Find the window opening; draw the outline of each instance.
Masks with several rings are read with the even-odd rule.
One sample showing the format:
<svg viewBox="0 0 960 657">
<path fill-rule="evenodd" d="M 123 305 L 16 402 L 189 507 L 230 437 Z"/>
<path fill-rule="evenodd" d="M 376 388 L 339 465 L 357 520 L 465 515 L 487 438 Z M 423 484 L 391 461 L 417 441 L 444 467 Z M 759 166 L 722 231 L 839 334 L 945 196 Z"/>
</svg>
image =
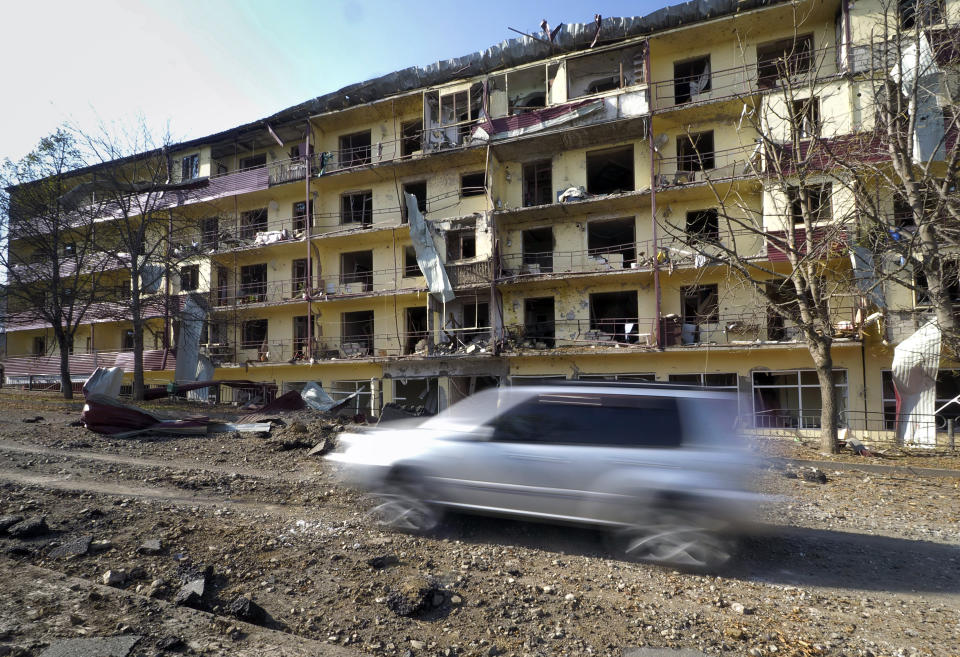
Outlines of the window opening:
<svg viewBox="0 0 960 657">
<path fill-rule="evenodd" d="M 188 265 L 180 268 L 179 277 L 180 275 L 180 287 L 181 291 L 196 291 L 199 287 L 199 265 Z"/>
<path fill-rule="evenodd" d="M 259 263 L 261 264 L 248 265 L 242 266 L 240 272 L 240 303 L 255 303 L 265 301 L 267 282 L 267 263 Z"/>
<path fill-rule="evenodd" d="M 909 29 L 919 26 L 927 27 L 943 23 L 944 7 L 943 0 L 898 0 L 897 7 L 900 24 L 903 29 Z"/>
<path fill-rule="evenodd" d="M 643 47 L 640 46 L 570 58 L 567 60 L 568 98 L 573 99 L 612 90 L 624 88 L 644 81 L 644 64 Z"/>
<path fill-rule="evenodd" d="M 372 352 L 374 336 L 374 311 L 364 311 L 346 312 L 342 313 L 341 350 L 344 355 L 368 355 Z"/>
<path fill-rule="evenodd" d="M 555 329 L 554 298 L 549 296 L 542 298 L 529 298 L 524 300 L 524 334 L 527 339 L 544 343 L 547 348 L 553 348 L 555 344 Z"/>
<path fill-rule="evenodd" d="M 293 281 L 293 290 L 294 294 L 299 295 L 307 291 L 310 286 L 310 281 L 311 277 L 309 271 L 308 259 L 303 258 L 293 260 L 291 269 Z"/>
<path fill-rule="evenodd" d="M 804 225 L 805 210 L 803 201 L 806 197 L 809 210 L 809 218 L 812 223 L 831 220 L 831 206 L 832 186 L 831 182 L 817 185 L 808 185 L 802 190 L 797 186 L 788 186 L 788 199 L 790 203 L 790 209 L 793 225 Z"/>
<path fill-rule="evenodd" d="M 686 231 L 687 235 L 703 241 L 715 242 L 719 241 L 719 227 L 718 210 L 714 208 L 687 212 L 686 217 Z"/>
<path fill-rule="evenodd" d="M 241 348 L 246 349 L 256 349 L 263 355 L 267 352 L 268 320 L 266 319 L 245 320 L 242 325 L 242 341 Z"/>
<path fill-rule="evenodd" d="M 414 277 L 422 275 L 419 265 L 417 261 L 416 252 L 414 246 L 406 246 L 404 250 L 404 277 Z"/>
<path fill-rule="evenodd" d="M 672 374 L 668 375 L 668 382 L 673 383 L 695 385 L 703 387 L 722 389 L 726 389 L 734 391 L 738 391 L 738 381 L 736 373 L 692 373 L 690 374 Z"/>
<path fill-rule="evenodd" d="M 807 99 L 794 101 L 792 105 L 792 120 L 791 127 L 798 139 L 810 139 L 819 135 L 821 127 L 820 106 L 819 98 L 812 97 Z"/>
<path fill-rule="evenodd" d="M 719 317 L 718 286 L 713 285 L 681 287 L 682 311 L 682 327 L 681 336 L 683 344 L 694 344 L 714 338 L 712 333 L 718 329 Z"/>
<path fill-rule="evenodd" d="M 299 201 L 292 204 L 292 226 L 294 231 L 305 231 L 307 226 L 308 219 L 310 219 L 310 225 L 312 225 L 312 221 L 314 206 L 312 198 L 308 204 L 306 201 Z"/>
<path fill-rule="evenodd" d="M 675 62 L 674 67 L 674 99 L 676 104 L 682 104 L 694 99 L 701 93 L 711 90 L 711 69 L 709 55 L 681 62 Z"/>
<path fill-rule="evenodd" d="M 482 196 L 485 192 L 485 172 L 464 173 L 461 177 L 461 197 L 465 197 Z"/>
<path fill-rule="evenodd" d="M 553 269 L 553 232 L 551 226 L 526 230 L 522 232 L 522 251 L 523 273 L 531 274 L 552 273 Z"/>
<path fill-rule="evenodd" d="M 597 332 L 594 337 L 599 340 L 610 340 L 623 343 L 636 343 L 639 339 L 638 314 L 638 299 L 636 291 L 624 291 L 622 292 L 594 293 L 589 295 L 590 328 L 591 332 Z"/>
<path fill-rule="evenodd" d="M 181 179 L 185 181 L 194 179 L 199 177 L 199 154 L 192 154 L 182 158 L 181 163 Z"/>
<path fill-rule="evenodd" d="M 475 233 L 473 229 L 465 229 L 463 230 L 448 231 L 446 235 L 447 251 L 447 261 L 451 262 L 475 257 L 476 253 L 476 244 Z"/>
<path fill-rule="evenodd" d="M 898 228 L 904 228 L 915 227 L 916 225 L 913 209 L 906 197 L 896 192 L 893 197 L 893 217 L 894 225 Z"/>
<path fill-rule="evenodd" d="M 134 349 L 134 329 L 125 329 L 123 332 L 121 342 L 121 351 L 129 351 Z"/>
<path fill-rule="evenodd" d="M 519 114 L 546 107 L 546 88 L 545 69 L 542 65 L 508 73 L 507 78 L 507 84 L 509 91 L 509 114 Z"/>
<path fill-rule="evenodd" d="M 678 159 L 677 170 L 682 171 L 703 171 L 715 168 L 714 147 L 714 135 L 712 130 L 704 132 L 681 135 L 677 137 L 677 147 Z"/>
<path fill-rule="evenodd" d="M 372 224 L 372 189 L 363 191 L 343 194 L 341 196 L 341 224 L 350 224 L 357 223 L 365 225 Z"/>
<path fill-rule="evenodd" d="M 373 250 L 341 253 L 341 280 L 344 287 L 344 292 L 353 293 L 373 291 Z"/>
<path fill-rule="evenodd" d="M 32 354 L 35 356 L 42 356 L 46 354 L 46 340 L 44 336 L 34 336 L 32 343 Z"/>
<path fill-rule="evenodd" d="M 592 221 L 587 224 L 588 242 L 588 254 L 594 258 L 600 258 L 614 268 L 630 268 L 636 261 L 635 224 L 635 219 L 631 217 L 622 219 L 598 221 Z"/>
<path fill-rule="evenodd" d="M 406 332 L 404 346 L 404 355 L 416 353 L 419 344 L 420 349 L 425 348 L 427 333 L 427 309 L 424 307 L 410 307 L 406 309 Z"/>
<path fill-rule="evenodd" d="M 346 135 L 339 136 L 339 150 L 340 164 L 341 168 L 345 168 L 360 165 L 369 164 L 371 160 L 371 133 L 370 130 Z"/>
<path fill-rule="evenodd" d="M 219 235 L 219 221 L 218 217 L 211 217 L 201 220 L 201 244 L 204 248 L 215 249 L 218 247 Z"/>
<path fill-rule="evenodd" d="M 268 215 L 267 208 L 259 208 L 241 213 L 241 218 L 240 235 L 241 239 L 254 239 L 257 233 L 266 231 Z"/>
<path fill-rule="evenodd" d="M 489 308 L 488 303 L 478 303 L 474 302 L 465 304 L 463 310 L 464 324 L 463 341 L 468 342 L 478 337 L 484 336 L 489 334 Z"/>
<path fill-rule="evenodd" d="M 549 204 L 553 202 L 552 181 L 552 163 L 550 159 L 546 159 L 523 165 L 523 203 L 524 207 Z"/>
<path fill-rule="evenodd" d="M 421 138 L 422 126 L 422 120 L 414 120 L 401 123 L 401 157 L 408 157 L 422 150 Z"/>
<path fill-rule="evenodd" d="M 624 382 L 655 382 L 656 378 L 655 373 L 633 373 L 629 374 L 578 374 L 576 378 L 582 381 Z"/>
<path fill-rule="evenodd" d="M 367 418 L 371 413 L 371 383 L 368 379 L 359 381 L 334 381 L 331 386 L 329 391 L 332 397 L 336 400 L 341 400 L 354 392 L 358 393 L 349 403 L 346 408 L 355 415 L 361 415 Z"/>
<path fill-rule="evenodd" d="M 757 428 L 784 428 L 819 429 L 821 406 L 820 386 L 816 371 L 812 370 L 788 370 L 786 371 L 773 371 L 753 372 L 752 378 L 753 388 L 754 424 Z M 834 386 L 836 391 L 838 420 L 843 427 L 848 396 L 847 371 L 836 368 L 833 372 Z"/>
<path fill-rule="evenodd" d="M 240 170 L 262 167 L 266 166 L 267 156 L 265 153 L 245 157 L 240 159 Z"/>
<path fill-rule="evenodd" d="M 791 290 L 793 283 L 785 279 L 780 285 L 773 283 L 767 285 L 767 298 L 771 303 L 766 310 L 767 340 L 778 341 L 793 340 L 795 327 L 787 327 L 784 316 L 774 309 L 781 308 L 791 314 L 791 307 L 797 303 L 795 290 Z"/>
<path fill-rule="evenodd" d="M 306 359 L 309 352 L 308 339 L 308 329 L 309 325 L 307 316 L 295 316 L 293 319 L 293 357 L 298 360 L 302 360 Z M 315 329 L 312 335 L 316 335 Z"/>
<path fill-rule="evenodd" d="M 413 195 L 416 199 L 418 209 L 422 214 L 426 214 L 427 210 L 427 185 L 426 181 L 418 181 L 414 182 L 405 183 L 402 188 L 404 193 Z M 405 201 L 402 205 L 401 219 L 402 223 L 407 223 L 408 219 L 406 211 L 406 206 Z"/>
<path fill-rule="evenodd" d="M 806 73 L 811 70 L 813 55 L 813 35 L 803 35 L 798 37 L 780 40 L 757 46 L 757 69 L 758 85 L 763 86 L 772 86 L 780 79 Z"/>
<path fill-rule="evenodd" d="M 635 187 L 633 145 L 625 147 L 590 152 L 586 153 L 587 180 L 587 191 L 591 194 L 606 194 L 633 191 Z"/>
</svg>

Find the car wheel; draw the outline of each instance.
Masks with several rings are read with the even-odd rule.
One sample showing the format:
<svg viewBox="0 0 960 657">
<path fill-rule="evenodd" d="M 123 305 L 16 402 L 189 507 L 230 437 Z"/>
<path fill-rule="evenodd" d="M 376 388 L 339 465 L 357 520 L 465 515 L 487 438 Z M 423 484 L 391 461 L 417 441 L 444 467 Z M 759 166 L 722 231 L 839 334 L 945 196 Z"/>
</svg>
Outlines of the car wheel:
<svg viewBox="0 0 960 657">
<path fill-rule="evenodd" d="M 423 488 L 406 479 L 397 478 L 389 482 L 378 495 L 378 504 L 372 509 L 371 514 L 381 526 L 403 531 L 418 533 L 429 532 L 439 524 L 441 517 L 440 510 L 426 501 Z"/>
<path fill-rule="evenodd" d="M 664 511 L 652 513 L 641 521 L 616 532 L 617 544 L 627 558 L 662 564 L 699 569 L 710 569 L 718 567 L 729 561 L 733 555 L 733 542 L 718 531 L 707 518 L 690 513 Z"/>
</svg>

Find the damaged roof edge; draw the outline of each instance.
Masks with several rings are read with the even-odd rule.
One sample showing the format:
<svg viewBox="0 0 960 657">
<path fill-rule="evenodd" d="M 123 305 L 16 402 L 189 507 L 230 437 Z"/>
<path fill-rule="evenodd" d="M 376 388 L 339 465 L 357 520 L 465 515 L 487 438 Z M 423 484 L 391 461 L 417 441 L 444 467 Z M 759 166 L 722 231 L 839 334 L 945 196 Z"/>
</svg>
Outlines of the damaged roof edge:
<svg viewBox="0 0 960 657">
<path fill-rule="evenodd" d="M 575 52 L 588 50 L 596 34 L 596 22 L 563 24 L 552 44 L 525 36 L 503 41 L 486 49 L 460 57 L 439 61 L 425 67 L 410 67 L 348 86 L 285 109 L 267 117 L 206 136 L 169 145 L 169 150 L 182 150 L 234 138 L 241 134 L 266 129 L 267 125 L 289 124 L 301 121 L 305 123 L 313 116 L 354 107 L 423 88 L 474 77 L 544 59 L 561 51 Z M 602 19 L 599 42 L 604 44 L 716 19 L 789 2 L 794 0 L 691 0 L 681 4 L 665 7 L 644 16 L 630 17 L 612 17 Z M 163 148 L 139 153 L 110 162 L 83 168 L 72 173 L 83 173 L 106 166 L 162 153 Z"/>
</svg>

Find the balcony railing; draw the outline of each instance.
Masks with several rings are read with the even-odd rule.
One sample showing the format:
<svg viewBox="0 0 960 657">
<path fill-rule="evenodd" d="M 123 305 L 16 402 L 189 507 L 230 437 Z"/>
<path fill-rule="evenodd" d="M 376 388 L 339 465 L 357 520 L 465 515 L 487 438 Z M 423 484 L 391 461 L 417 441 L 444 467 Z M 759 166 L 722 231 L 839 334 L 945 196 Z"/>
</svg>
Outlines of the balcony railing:
<svg viewBox="0 0 960 657">
<path fill-rule="evenodd" d="M 501 254 L 498 279 L 517 279 L 546 276 L 559 276 L 573 274 L 584 274 L 639 271 L 651 269 L 656 255 L 652 240 L 646 240 L 599 248 L 565 251 L 530 252 Z"/>
<path fill-rule="evenodd" d="M 309 279 L 305 278 L 252 282 L 217 286 L 209 292 L 211 303 L 214 307 L 241 306 L 267 303 L 271 304 L 304 301 L 308 296 L 315 301 L 331 297 L 345 297 L 408 290 L 422 290 L 425 286 L 424 280 L 418 268 L 415 276 L 406 276 L 402 268 L 336 275 L 325 275 L 311 285 Z"/>
<path fill-rule="evenodd" d="M 450 284 L 454 289 L 478 286 L 489 285 L 493 277 L 493 262 L 489 259 L 470 262 L 459 262 L 449 263 L 445 265 Z"/>
</svg>

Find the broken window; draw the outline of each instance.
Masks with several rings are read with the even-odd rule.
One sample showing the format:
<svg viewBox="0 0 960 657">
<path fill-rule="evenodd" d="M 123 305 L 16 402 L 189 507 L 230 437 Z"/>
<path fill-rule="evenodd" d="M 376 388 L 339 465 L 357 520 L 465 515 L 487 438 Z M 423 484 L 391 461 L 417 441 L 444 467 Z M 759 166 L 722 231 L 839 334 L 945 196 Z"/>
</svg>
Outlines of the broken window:
<svg viewBox="0 0 960 657">
<path fill-rule="evenodd" d="M 345 135 L 339 136 L 339 155 L 340 167 L 344 168 L 361 165 L 369 164 L 371 160 L 371 131 L 366 131 Z"/>
<path fill-rule="evenodd" d="M 44 336 L 35 336 L 32 341 L 32 354 L 35 356 L 42 356 L 46 354 L 46 340 Z"/>
<path fill-rule="evenodd" d="M 425 342 L 428 334 L 427 329 L 427 309 L 424 307 L 410 307 L 406 309 L 406 330 L 403 355 L 412 354 L 416 352 L 421 341 Z"/>
<path fill-rule="evenodd" d="M 553 232 L 551 226 L 526 230 L 522 232 L 522 253 L 523 273 L 537 274 L 544 273 L 551 273 L 553 269 Z"/>
<path fill-rule="evenodd" d="M 619 342 L 637 342 L 639 337 L 638 322 L 638 297 L 636 291 L 625 291 L 621 292 L 595 293 L 589 295 L 590 330 L 597 333 L 597 340 L 611 340 Z"/>
<path fill-rule="evenodd" d="M 372 223 L 372 216 L 373 212 L 372 205 L 372 191 L 370 190 L 341 194 L 341 224 L 348 224 L 357 223 L 367 225 Z"/>
<path fill-rule="evenodd" d="M 705 241 L 715 242 L 719 241 L 719 229 L 718 210 L 714 208 L 687 212 L 686 217 L 686 231 L 687 235 Z"/>
<path fill-rule="evenodd" d="M 414 120 L 401 123 L 401 157 L 407 157 L 422 150 L 421 138 L 422 126 L 422 120 Z"/>
<path fill-rule="evenodd" d="M 913 209 L 909 202 L 903 194 L 895 193 L 893 197 L 893 220 L 895 227 L 900 228 L 915 227 L 916 223 Z"/>
<path fill-rule="evenodd" d="M 678 160 L 677 167 L 678 171 L 703 171 L 715 168 L 714 139 L 713 131 L 704 132 L 681 135 L 677 137 L 677 146 Z"/>
<path fill-rule="evenodd" d="M 545 69 L 542 65 L 507 73 L 507 79 L 509 110 L 509 114 L 519 114 L 546 107 L 546 90 Z"/>
<path fill-rule="evenodd" d="M 358 393 L 350 401 L 345 408 L 353 415 L 369 416 L 371 409 L 371 401 L 372 395 L 370 379 L 357 381 L 350 380 L 344 381 L 334 381 L 330 387 L 329 391 L 334 400 L 340 401 L 354 393 Z"/>
<path fill-rule="evenodd" d="M 552 163 L 550 159 L 523 164 L 523 206 L 526 207 L 549 204 L 553 202 L 552 181 Z"/>
<path fill-rule="evenodd" d="M 451 127 L 455 131 L 456 140 L 448 135 L 447 139 L 461 145 L 470 135 L 471 123 L 480 117 L 483 98 L 483 84 L 478 82 L 471 85 L 469 90 L 465 89 L 451 93 L 440 93 L 439 100 L 439 125 Z"/>
<path fill-rule="evenodd" d="M 240 224 L 240 235 L 241 239 L 254 239 L 258 232 L 262 232 L 267 230 L 268 220 L 268 215 L 267 208 L 259 208 L 254 210 L 248 211 L 241 213 Z"/>
<path fill-rule="evenodd" d="M 182 158 L 181 163 L 181 180 L 185 181 L 194 179 L 199 177 L 199 154 L 192 154 Z"/>
<path fill-rule="evenodd" d="M 427 185 L 426 181 L 417 181 L 403 184 L 403 193 L 412 195 L 416 198 L 418 210 L 424 215 L 427 211 Z M 403 210 L 401 216 L 402 223 L 407 223 L 408 219 L 406 211 L 406 206 L 405 201 L 402 205 Z"/>
<path fill-rule="evenodd" d="M 813 429 L 820 428 L 821 401 L 819 380 L 815 370 L 789 370 L 753 372 L 754 425 L 758 428 L 798 428 Z M 838 415 L 842 418 L 847 405 L 848 387 L 846 370 L 834 369 L 833 376 Z"/>
<path fill-rule="evenodd" d="M 482 196 L 485 192 L 485 173 L 481 171 L 463 174 L 461 177 L 461 197 L 465 197 Z"/>
<path fill-rule="evenodd" d="M 681 104 L 697 98 L 698 94 L 711 90 L 711 69 L 709 55 L 690 60 L 674 63 L 674 99 L 676 104 Z"/>
<path fill-rule="evenodd" d="M 292 282 L 294 294 L 301 294 L 307 290 L 310 286 L 310 276 L 308 258 L 293 259 L 291 268 L 293 280 Z"/>
<path fill-rule="evenodd" d="M 586 153 L 587 183 L 587 191 L 591 194 L 606 194 L 633 191 L 635 187 L 633 145 L 591 152 Z"/>
<path fill-rule="evenodd" d="M 240 287 L 239 289 L 240 303 L 253 303 L 265 301 L 267 282 L 267 263 L 259 263 L 261 264 L 248 265 L 242 266 L 240 270 Z"/>
<path fill-rule="evenodd" d="M 948 301 L 954 305 L 960 305 L 960 279 L 958 279 L 957 268 L 949 266 L 944 267 L 942 282 L 945 287 L 945 294 Z M 926 275 L 918 267 L 914 274 L 914 288 L 916 303 L 917 306 L 926 306 L 932 303 L 931 296 Z"/>
<path fill-rule="evenodd" d="M 265 153 L 255 155 L 246 157 L 240 159 L 239 166 L 241 170 L 256 168 L 266 166 L 267 157 Z"/>
<path fill-rule="evenodd" d="M 254 319 L 245 321 L 242 323 L 242 335 L 241 348 L 246 349 L 256 349 L 262 352 L 267 352 L 266 346 L 268 333 L 268 319 Z"/>
<path fill-rule="evenodd" d="M 129 351 L 134 349 L 134 342 L 135 342 L 133 329 L 125 329 L 122 334 L 121 339 L 121 351 Z"/>
<path fill-rule="evenodd" d="M 463 323 L 464 331 L 462 339 L 466 342 L 475 338 L 489 333 L 489 307 L 487 303 L 478 303 L 474 302 L 465 304 L 463 310 L 463 315 L 464 319 Z"/>
<path fill-rule="evenodd" d="M 198 289 L 199 285 L 199 265 L 188 265 L 180 268 L 179 276 L 180 280 L 180 287 L 181 291 L 194 291 Z"/>
<path fill-rule="evenodd" d="M 766 294 L 769 304 L 766 311 L 767 339 L 771 341 L 784 341 L 792 338 L 792 329 L 788 331 L 783 312 L 789 316 L 795 312 L 797 303 L 796 293 L 792 283 L 788 280 L 784 280 L 779 284 L 771 283 L 767 285 Z"/>
<path fill-rule="evenodd" d="M 292 207 L 292 216 L 293 220 L 292 225 L 294 231 L 302 231 L 306 230 L 308 219 L 311 219 L 310 224 L 312 226 L 313 206 L 313 200 L 311 199 L 309 204 L 305 201 L 295 202 Z"/>
<path fill-rule="evenodd" d="M 806 73 L 811 70 L 813 61 L 813 35 L 803 35 L 798 37 L 780 40 L 757 46 L 757 70 L 758 84 L 762 86 L 772 86 L 780 79 Z"/>
<path fill-rule="evenodd" d="M 555 328 L 554 297 L 545 297 L 543 298 L 529 298 L 524 300 L 524 335 L 528 339 L 544 343 L 546 347 L 551 348 L 555 346 Z"/>
<path fill-rule="evenodd" d="M 306 359 L 309 352 L 308 345 L 309 340 L 308 331 L 309 325 L 308 320 L 308 316 L 295 316 L 293 319 L 293 357 L 298 360 L 302 360 Z M 315 327 L 312 335 L 316 335 Z"/>
<path fill-rule="evenodd" d="M 681 336 L 683 344 L 693 344 L 705 341 L 710 341 L 717 336 L 711 334 L 719 322 L 718 286 L 716 284 L 681 287 L 682 315 L 682 325 Z"/>
<path fill-rule="evenodd" d="M 601 258 L 614 268 L 630 268 L 636 261 L 635 226 L 634 217 L 621 219 L 597 221 L 592 221 L 587 224 L 588 242 L 588 254 L 595 258 Z"/>
<path fill-rule="evenodd" d="M 475 233 L 473 229 L 448 231 L 446 235 L 447 251 L 447 262 L 451 262 L 475 257 L 476 253 L 476 244 Z"/>
<path fill-rule="evenodd" d="M 807 99 L 794 101 L 792 105 L 792 114 L 791 127 L 797 139 L 809 139 L 819 135 L 821 127 L 820 108 L 820 102 L 818 97 L 811 97 Z"/>
<path fill-rule="evenodd" d="M 201 220 L 200 224 L 201 238 L 201 246 L 210 249 L 217 249 L 219 240 L 219 221 L 218 217 L 210 217 Z"/>
<path fill-rule="evenodd" d="M 903 29 L 909 29 L 919 26 L 927 27 L 943 23 L 944 7 L 944 0 L 898 0 L 897 8 L 900 24 Z"/>
<path fill-rule="evenodd" d="M 362 251 L 345 253 L 341 254 L 341 281 L 343 286 L 347 287 L 347 292 L 371 291 L 373 287 L 373 250 Z"/>
<path fill-rule="evenodd" d="M 642 46 L 574 57 L 567 60 L 568 98 L 572 99 L 638 84 L 644 82 L 644 55 Z"/>
<path fill-rule="evenodd" d="M 345 355 L 367 355 L 372 351 L 374 338 L 374 311 L 364 311 L 344 312 L 341 316 L 341 349 Z"/>
<path fill-rule="evenodd" d="M 788 198 L 790 205 L 790 213 L 793 225 L 803 225 L 805 221 L 805 212 L 809 211 L 809 216 L 811 223 L 831 220 L 831 206 L 832 186 L 831 182 L 817 185 L 807 185 L 802 189 L 798 186 L 788 186 Z"/>
<path fill-rule="evenodd" d="M 404 252 L 404 277 L 412 277 L 419 276 L 422 274 L 417 260 L 415 248 L 412 246 L 406 246 Z"/>
</svg>

